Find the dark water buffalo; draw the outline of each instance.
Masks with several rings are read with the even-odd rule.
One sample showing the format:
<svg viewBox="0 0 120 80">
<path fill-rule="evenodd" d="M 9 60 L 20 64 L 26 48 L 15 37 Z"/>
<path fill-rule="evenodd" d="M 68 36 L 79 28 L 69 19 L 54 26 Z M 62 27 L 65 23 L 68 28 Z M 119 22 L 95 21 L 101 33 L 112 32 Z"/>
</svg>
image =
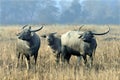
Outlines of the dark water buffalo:
<svg viewBox="0 0 120 80">
<path fill-rule="evenodd" d="M 27 27 L 27 25 L 23 27 L 22 31 L 18 34 L 17 33 L 18 41 L 16 45 L 16 52 L 18 60 L 17 66 L 18 68 L 20 56 L 22 59 L 24 55 L 25 56 L 27 68 L 28 70 L 30 67 L 30 57 L 33 56 L 34 56 L 35 64 L 36 65 L 37 58 L 38 54 L 38 51 L 40 47 L 40 43 L 41 44 L 39 36 L 34 32 L 36 32 L 42 29 L 43 27 L 43 26 L 36 30 L 31 30 L 31 26 Z"/>
<path fill-rule="evenodd" d="M 56 35 L 56 32 L 52 33 L 50 33 L 42 35 L 41 37 L 46 38 L 48 46 L 50 47 L 56 58 L 56 63 L 59 63 L 61 50 L 61 40 L 59 35 Z"/>
<path fill-rule="evenodd" d="M 87 57 L 87 55 L 89 56 L 91 60 L 91 64 L 92 64 L 93 58 L 93 52 L 95 55 L 95 49 L 96 51 L 97 44 L 96 40 L 94 36 L 97 35 L 103 35 L 107 34 L 110 30 L 110 27 L 106 32 L 100 33 L 95 33 L 91 31 L 87 31 L 83 32 L 81 31 L 70 31 L 66 33 L 61 36 L 61 40 L 62 50 L 61 48 L 62 52 L 62 60 L 63 62 L 67 61 L 69 64 L 69 62 L 71 55 L 79 56 L 78 57 L 79 60 L 82 56 L 84 60 L 85 65 L 87 61 L 86 55 Z"/>
</svg>

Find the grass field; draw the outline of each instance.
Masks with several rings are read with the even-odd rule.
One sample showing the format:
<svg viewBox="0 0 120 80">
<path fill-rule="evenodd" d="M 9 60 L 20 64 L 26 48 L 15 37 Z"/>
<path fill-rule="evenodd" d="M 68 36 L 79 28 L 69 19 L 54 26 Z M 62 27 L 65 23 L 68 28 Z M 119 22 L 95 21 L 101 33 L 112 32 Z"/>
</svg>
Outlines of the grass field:
<svg viewBox="0 0 120 80">
<path fill-rule="evenodd" d="M 53 54 L 49 48 L 47 48 L 47 45 L 45 40 L 41 38 L 41 45 L 37 61 L 37 70 L 35 73 L 34 68 L 34 63 L 32 58 L 31 61 L 31 68 L 28 72 L 26 69 L 25 61 L 23 62 L 22 67 L 23 68 L 16 68 L 15 65 L 17 61 L 15 53 L 16 41 L 17 38 L 16 38 L 15 34 L 20 31 L 20 27 L 17 25 L 15 26 L 1 26 L 0 29 L 0 80 L 120 80 L 120 26 L 110 25 L 111 31 L 107 35 L 101 36 L 96 36 L 97 42 L 98 44 L 94 60 L 94 66 L 90 69 L 86 68 L 83 64 L 78 67 L 77 65 L 76 67 L 76 61 L 77 61 L 75 56 L 72 56 L 71 61 L 70 59 L 70 64 L 60 65 L 62 64 L 56 65 L 55 62 L 55 58 L 53 55 Z M 41 31 L 37 32 L 40 35 L 51 32 L 58 32 L 58 34 L 62 34 L 70 30 L 78 29 L 80 25 L 46 25 Z M 86 25 L 80 30 L 92 30 L 98 32 L 102 32 L 106 30 L 107 28 L 106 26 L 92 25 Z"/>
</svg>

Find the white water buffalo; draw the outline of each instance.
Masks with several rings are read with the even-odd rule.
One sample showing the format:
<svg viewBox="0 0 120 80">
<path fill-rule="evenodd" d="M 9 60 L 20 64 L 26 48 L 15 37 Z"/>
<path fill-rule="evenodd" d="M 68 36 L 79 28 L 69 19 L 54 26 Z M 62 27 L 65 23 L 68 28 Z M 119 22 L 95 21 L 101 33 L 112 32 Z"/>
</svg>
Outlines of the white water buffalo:
<svg viewBox="0 0 120 80">
<path fill-rule="evenodd" d="M 20 56 L 22 59 L 24 55 L 25 56 L 27 68 L 28 70 L 30 67 L 30 57 L 33 56 L 34 56 L 35 64 L 36 65 L 37 58 L 38 54 L 38 51 L 40 47 L 40 43 L 41 44 L 39 36 L 34 32 L 36 32 L 42 29 L 43 27 L 43 26 L 36 30 L 31 30 L 31 26 L 27 27 L 27 25 L 25 25 L 22 30 L 18 35 L 17 33 L 18 41 L 16 45 L 16 53 L 18 60 L 16 67 L 17 66 L 18 68 Z"/>
<path fill-rule="evenodd" d="M 92 64 L 93 58 L 93 52 L 95 55 L 95 49 L 96 51 L 97 44 L 96 40 L 94 36 L 97 35 L 103 35 L 107 34 L 110 30 L 110 27 L 106 32 L 100 33 L 95 33 L 91 31 L 84 31 L 86 32 L 78 31 L 70 31 L 66 33 L 61 36 L 61 41 L 62 49 L 61 47 L 62 53 L 62 60 L 63 62 L 67 61 L 68 64 L 71 56 L 72 55 L 74 55 L 78 57 L 78 59 L 81 57 L 83 57 L 85 65 L 87 61 L 86 55 L 87 57 L 87 55 L 89 56 L 91 60 L 91 64 Z"/>
</svg>

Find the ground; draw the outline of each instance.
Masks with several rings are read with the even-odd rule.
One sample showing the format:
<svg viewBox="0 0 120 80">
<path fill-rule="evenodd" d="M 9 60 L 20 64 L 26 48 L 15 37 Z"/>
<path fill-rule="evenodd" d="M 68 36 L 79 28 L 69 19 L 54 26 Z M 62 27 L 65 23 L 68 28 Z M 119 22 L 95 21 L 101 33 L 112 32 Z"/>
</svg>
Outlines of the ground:
<svg viewBox="0 0 120 80">
<path fill-rule="evenodd" d="M 55 62 L 55 57 L 54 57 L 52 52 L 47 47 L 46 40 L 41 38 L 41 45 L 37 61 L 37 69 L 35 72 L 34 66 L 35 68 L 33 59 L 31 59 L 31 68 L 28 72 L 26 69 L 25 61 L 23 59 L 23 63 L 21 67 L 16 68 L 15 65 L 17 61 L 16 55 L 15 54 L 16 42 L 17 40 L 16 33 L 20 31 L 21 29 L 20 25 L 15 25 L 13 26 L 0 26 L 0 80 L 120 80 L 120 26 L 112 25 L 110 25 L 110 29 L 111 27 L 110 33 L 107 34 L 103 36 L 96 36 L 96 39 L 98 44 L 94 59 L 94 64 L 92 68 L 90 69 L 85 67 L 84 64 L 79 65 L 81 66 L 76 66 L 76 61 L 77 61 L 75 56 L 72 56 L 71 60 L 69 65 L 67 64 L 62 65 L 61 63 L 57 65 Z M 45 27 L 40 31 L 36 33 L 39 35 L 39 36 L 45 33 L 54 32 L 56 32 L 60 35 L 66 32 L 71 30 L 78 29 L 80 25 L 45 25 Z M 98 32 L 102 32 L 106 30 L 108 26 L 104 25 L 86 25 L 80 30 L 90 30 Z M 36 29 L 38 27 L 33 27 L 33 29 Z"/>
</svg>

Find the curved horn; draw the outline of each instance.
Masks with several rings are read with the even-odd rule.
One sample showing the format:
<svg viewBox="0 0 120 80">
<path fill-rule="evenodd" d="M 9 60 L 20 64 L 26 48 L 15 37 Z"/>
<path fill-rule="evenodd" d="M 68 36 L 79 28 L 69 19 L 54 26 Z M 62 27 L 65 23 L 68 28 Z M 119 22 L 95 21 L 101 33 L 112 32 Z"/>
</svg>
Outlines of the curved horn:
<svg viewBox="0 0 120 80">
<path fill-rule="evenodd" d="M 80 30 L 80 29 L 85 25 L 83 25 L 79 27 L 79 32 Z"/>
<path fill-rule="evenodd" d="M 110 30 L 109 24 L 108 26 L 108 30 L 106 32 L 102 33 L 93 33 L 92 31 L 93 35 L 103 35 L 107 34 Z"/>
<path fill-rule="evenodd" d="M 36 30 L 31 30 L 31 32 L 36 32 L 42 29 L 43 27 L 43 26 L 38 29 Z"/>
<path fill-rule="evenodd" d="M 21 28 L 23 29 L 29 25 L 25 25 Z"/>
</svg>

